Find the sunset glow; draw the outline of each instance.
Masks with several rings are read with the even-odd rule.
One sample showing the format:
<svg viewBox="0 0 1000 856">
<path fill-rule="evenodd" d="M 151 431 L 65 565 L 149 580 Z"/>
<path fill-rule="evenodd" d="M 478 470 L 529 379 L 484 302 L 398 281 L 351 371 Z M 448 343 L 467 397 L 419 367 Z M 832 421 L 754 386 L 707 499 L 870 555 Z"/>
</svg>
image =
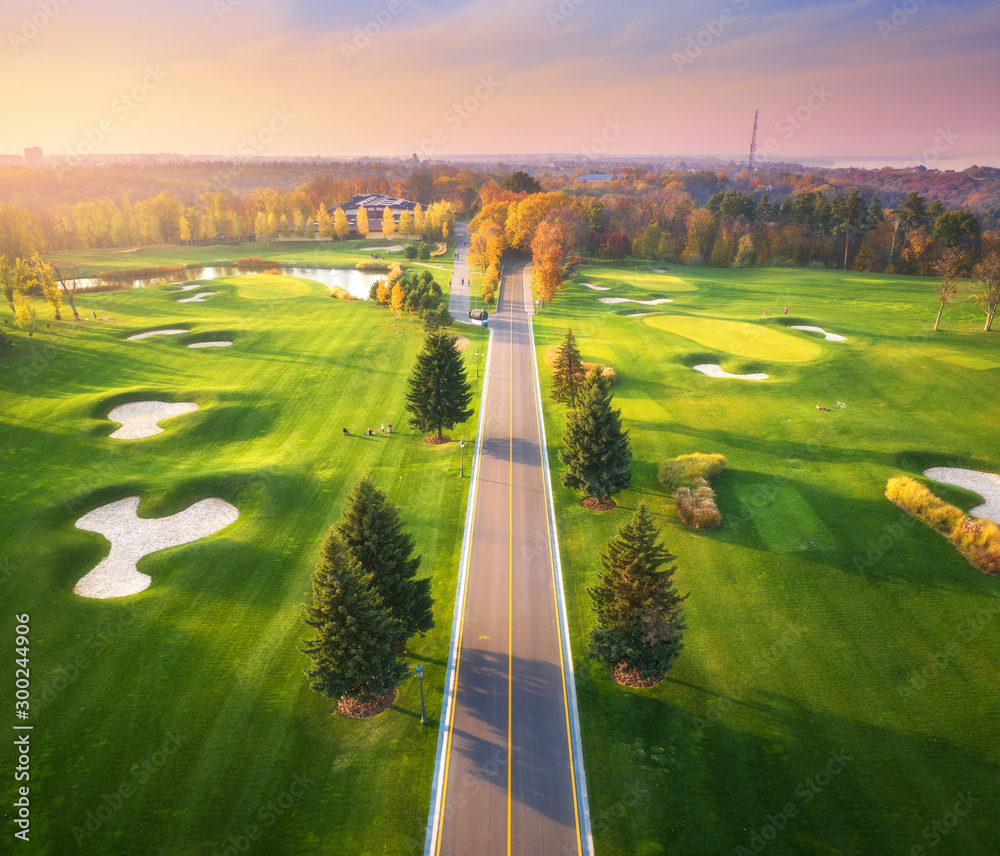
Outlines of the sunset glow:
<svg viewBox="0 0 1000 856">
<path fill-rule="evenodd" d="M 760 110 L 759 151 L 774 160 L 822 156 L 907 158 L 948 166 L 947 159 L 987 162 L 1000 151 L 1000 114 L 990 106 L 1000 80 L 1000 18 L 991 2 L 841 2 L 804 6 L 783 0 L 682 3 L 513 0 L 503 3 L 457 0 L 430 5 L 400 0 L 324 4 L 308 0 L 188 0 L 134 4 L 109 0 L 19 0 L 6 6 L 1 87 L 6 113 L 0 132 L 0 154 L 19 154 L 27 146 L 40 146 L 46 154 L 137 152 L 234 155 L 419 156 L 516 152 L 582 152 L 622 154 L 745 153 L 755 108 Z"/>
</svg>

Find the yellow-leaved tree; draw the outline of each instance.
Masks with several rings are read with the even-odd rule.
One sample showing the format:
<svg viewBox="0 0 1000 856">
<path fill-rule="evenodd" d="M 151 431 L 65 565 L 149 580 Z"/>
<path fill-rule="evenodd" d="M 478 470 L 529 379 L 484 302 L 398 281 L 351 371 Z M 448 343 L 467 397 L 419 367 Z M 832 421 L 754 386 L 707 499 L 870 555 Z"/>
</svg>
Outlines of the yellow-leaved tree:
<svg viewBox="0 0 1000 856">
<path fill-rule="evenodd" d="M 336 235 L 342 240 L 350 233 L 350 229 L 346 214 L 339 206 L 334 213 L 333 227 Z"/>
<path fill-rule="evenodd" d="M 396 220 L 390 207 L 386 206 L 383 211 L 382 224 L 382 230 L 384 238 L 388 238 L 396 232 Z"/>
</svg>

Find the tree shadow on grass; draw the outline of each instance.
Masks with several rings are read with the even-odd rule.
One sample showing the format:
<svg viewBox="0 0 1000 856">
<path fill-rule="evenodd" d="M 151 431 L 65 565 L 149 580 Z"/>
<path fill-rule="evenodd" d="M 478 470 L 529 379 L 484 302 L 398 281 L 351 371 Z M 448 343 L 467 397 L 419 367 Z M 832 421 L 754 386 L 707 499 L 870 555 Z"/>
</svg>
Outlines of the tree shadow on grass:
<svg viewBox="0 0 1000 856">
<path fill-rule="evenodd" d="M 771 822 L 763 837 L 775 853 L 877 853 L 899 849 L 899 842 L 920 842 L 923 828 L 953 806 L 957 793 L 970 793 L 981 800 L 996 792 L 996 758 L 954 733 L 914 731 L 905 712 L 888 710 L 875 700 L 859 703 L 856 716 L 832 711 L 802 695 L 795 697 L 767 689 L 767 675 L 724 692 L 670 678 L 650 691 L 621 690 L 607 679 L 579 685 L 592 826 L 599 852 L 636 853 L 649 841 L 672 841 L 671 853 L 726 853 L 742 847 L 759 851 L 753 844 Z M 994 833 L 990 825 L 977 822 L 971 817 L 956 828 L 948 843 L 960 852 L 985 852 Z M 971 717 L 984 715 L 989 702 L 984 699 Z"/>
</svg>

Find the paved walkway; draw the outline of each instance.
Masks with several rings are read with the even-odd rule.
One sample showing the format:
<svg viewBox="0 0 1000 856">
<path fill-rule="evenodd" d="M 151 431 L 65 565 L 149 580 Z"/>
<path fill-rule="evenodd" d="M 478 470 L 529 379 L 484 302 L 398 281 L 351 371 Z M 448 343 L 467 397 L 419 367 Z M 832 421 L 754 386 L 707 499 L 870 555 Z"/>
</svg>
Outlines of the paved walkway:
<svg viewBox="0 0 1000 856">
<path fill-rule="evenodd" d="M 510 856 L 514 854 L 587 854 L 591 853 L 572 674 L 541 426 L 530 321 L 529 263 L 519 262 L 506 266 L 500 307 L 490 320 L 491 334 L 480 436 L 477 445 L 467 530 L 426 849 L 427 856 Z"/>
</svg>

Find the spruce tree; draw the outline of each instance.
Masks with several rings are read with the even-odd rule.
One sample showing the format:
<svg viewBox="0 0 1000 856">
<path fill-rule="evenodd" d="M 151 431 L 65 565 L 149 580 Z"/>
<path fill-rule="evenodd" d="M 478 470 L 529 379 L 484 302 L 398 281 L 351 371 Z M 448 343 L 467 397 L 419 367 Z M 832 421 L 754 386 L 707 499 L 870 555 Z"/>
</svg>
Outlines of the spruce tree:
<svg viewBox="0 0 1000 856">
<path fill-rule="evenodd" d="M 392 642 L 393 650 L 402 652 L 408 639 L 415 633 L 422 634 L 434 626 L 429 579 L 414 579 L 422 558 L 413 556 L 415 545 L 411 536 L 403 530 L 398 508 L 389 503 L 386 496 L 366 477 L 362 477 L 347 499 L 336 531 L 348 554 L 363 572 L 371 575 L 373 585 L 387 611 L 397 623 Z"/>
<path fill-rule="evenodd" d="M 659 680 L 669 670 L 682 648 L 683 621 L 681 603 L 688 595 L 680 596 L 674 586 L 673 575 L 677 567 L 662 568 L 676 558 L 658 541 L 659 531 L 652 525 L 646 504 L 641 501 L 631 521 L 622 525 L 615 536 L 606 541 L 606 551 L 600 557 L 604 572 L 598 575 L 598 584 L 589 590 L 597 625 L 590 630 L 589 654 L 614 672 L 619 666 L 642 681 Z"/>
<path fill-rule="evenodd" d="M 304 622 L 315 629 L 316 634 L 299 649 L 311 659 L 311 667 L 306 673 L 312 689 L 328 698 L 362 699 L 381 696 L 396 688 L 408 671 L 398 660 L 391 646 L 399 631 L 399 622 L 385 606 L 370 573 L 364 571 L 347 551 L 335 530 L 330 529 L 322 544 L 321 557 L 313 577 L 312 605 L 305 606 Z"/>
<path fill-rule="evenodd" d="M 405 407 L 412 415 L 408 424 L 420 431 L 436 430 L 439 442 L 443 437 L 442 427 L 451 428 L 456 424 L 464 422 L 474 413 L 469 407 L 472 397 L 472 391 L 467 379 L 463 358 L 454 347 L 457 337 L 438 332 L 427 334 L 423 349 L 417 356 L 413 371 L 408 381 Z"/>
<path fill-rule="evenodd" d="M 610 384 L 595 368 L 588 373 L 577 399 L 576 407 L 567 417 L 563 434 L 565 448 L 559 452 L 559 459 L 566 469 L 561 478 L 563 486 L 573 489 L 582 489 L 586 495 L 596 497 L 602 502 L 630 485 L 631 475 L 629 468 L 632 458 L 627 430 L 623 430 L 621 424 L 621 409 L 613 410 L 611 406 Z"/>
<path fill-rule="evenodd" d="M 568 328 L 565 339 L 558 349 L 553 366 L 553 385 L 550 397 L 555 401 L 567 404 L 571 407 L 575 406 L 577 397 L 586 377 L 586 373 L 571 328 Z"/>
</svg>

